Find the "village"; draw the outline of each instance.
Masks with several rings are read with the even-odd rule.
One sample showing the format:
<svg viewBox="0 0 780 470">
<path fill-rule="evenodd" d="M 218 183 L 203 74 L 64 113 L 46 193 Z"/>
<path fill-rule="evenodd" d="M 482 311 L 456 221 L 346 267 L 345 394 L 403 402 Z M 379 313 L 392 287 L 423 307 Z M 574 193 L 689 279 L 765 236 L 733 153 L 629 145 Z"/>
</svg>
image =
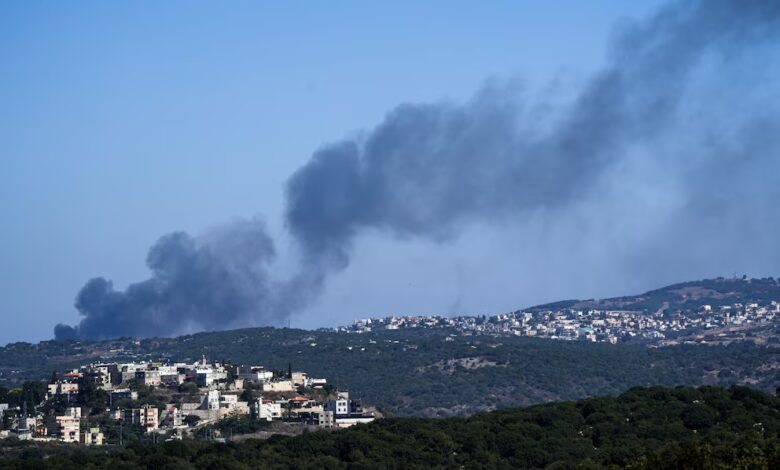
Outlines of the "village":
<svg viewBox="0 0 780 470">
<path fill-rule="evenodd" d="M 706 304 L 697 309 L 666 311 L 662 309 L 652 312 L 612 309 L 567 308 L 512 312 L 488 316 L 466 316 L 454 317 L 432 316 L 393 316 L 382 318 L 369 318 L 356 320 L 349 326 L 336 328 L 336 332 L 363 333 L 381 330 L 393 330 L 413 328 L 446 328 L 455 330 L 458 335 L 467 336 L 474 335 L 521 336 L 538 337 L 560 340 L 576 340 L 596 342 L 616 343 L 634 340 L 661 341 L 689 332 L 734 327 L 768 324 L 780 318 L 780 301 L 771 301 L 765 304 L 753 303 L 737 303 L 715 307 Z"/>
<path fill-rule="evenodd" d="M 18 389 L 22 402 L 16 406 L 0 402 L 0 438 L 16 438 L 21 440 L 54 441 L 95 446 L 110 444 L 121 444 L 134 433 L 152 436 L 154 440 L 172 440 L 194 435 L 201 429 L 207 430 L 225 420 L 238 418 L 260 424 L 278 422 L 303 426 L 309 429 L 336 429 L 374 421 L 376 413 L 363 408 L 360 400 L 351 397 L 348 391 L 334 389 L 324 378 L 314 378 L 303 372 L 272 370 L 259 366 L 241 366 L 208 361 L 205 356 L 194 364 L 141 362 L 88 364 L 60 375 L 55 373 L 39 397 L 31 390 Z"/>
</svg>

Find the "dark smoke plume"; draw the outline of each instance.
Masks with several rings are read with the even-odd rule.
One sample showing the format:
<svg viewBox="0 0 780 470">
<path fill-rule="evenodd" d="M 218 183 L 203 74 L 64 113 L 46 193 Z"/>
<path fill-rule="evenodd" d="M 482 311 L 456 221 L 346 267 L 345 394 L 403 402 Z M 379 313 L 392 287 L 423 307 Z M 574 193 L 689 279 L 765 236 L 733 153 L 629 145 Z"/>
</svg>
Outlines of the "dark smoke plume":
<svg viewBox="0 0 780 470">
<path fill-rule="evenodd" d="M 741 261 L 760 270 L 776 267 L 780 250 L 780 184 L 780 126 L 777 43 L 780 32 L 780 2 L 773 0 L 692 0 L 672 3 L 645 21 L 623 24 L 611 47 L 607 67 L 590 79 L 569 103 L 523 100 L 513 87 L 487 86 L 466 103 L 402 104 L 363 137 L 322 146 L 287 184 L 287 225 L 302 249 L 303 267 L 291 280 L 280 282 L 269 272 L 275 251 L 261 224 L 244 221 L 197 240 L 182 233 L 165 236 L 150 251 L 148 262 L 153 278 L 117 292 L 105 279 L 93 279 L 80 292 L 75 305 L 84 318 L 76 328 L 57 325 L 56 338 L 167 335 L 193 329 L 218 329 L 251 324 L 277 324 L 312 301 L 330 272 L 347 267 L 354 240 L 369 229 L 386 232 L 398 237 L 445 241 L 456 239 L 465 227 L 503 225 L 539 231 L 526 239 L 563 241 L 560 252 L 545 252 L 544 259 L 562 256 L 567 266 L 595 259 L 609 271 L 601 280 L 616 283 L 628 276 L 659 282 L 673 272 L 680 278 L 691 273 L 691 265 L 720 274 Z"/>
<path fill-rule="evenodd" d="M 241 220 L 215 230 L 197 239 L 183 232 L 176 232 L 161 237 L 148 253 L 147 264 L 153 275 L 150 279 L 130 285 L 125 291 L 116 291 L 109 280 L 101 278 L 91 279 L 76 296 L 76 307 L 83 318 L 76 328 L 60 324 L 55 329 L 55 337 L 59 339 L 89 338 L 96 339 L 126 336 L 142 337 L 168 335 L 196 329 L 220 329 L 262 323 L 279 323 L 287 314 L 279 298 L 273 296 L 266 268 L 275 256 L 274 246 L 262 223 L 256 220 Z"/>
<path fill-rule="evenodd" d="M 313 258 L 323 259 L 337 267 L 347 265 L 351 241 L 365 228 L 383 229 L 399 236 L 420 236 L 438 240 L 451 238 L 463 224 L 521 219 L 534 211 L 556 209 L 582 197 L 635 147 L 652 142 L 674 127 L 693 75 L 708 59 L 748 53 L 753 46 L 776 36 L 780 26 L 780 1 L 703 0 L 674 3 L 647 21 L 626 27 L 613 46 L 611 65 L 592 79 L 570 107 L 552 116 L 548 127 L 534 125 L 534 115 L 523 110 L 504 89 L 489 86 L 463 106 L 447 104 L 401 105 L 387 115 L 384 121 L 362 140 L 346 140 L 323 147 L 288 181 L 288 225 Z"/>
</svg>

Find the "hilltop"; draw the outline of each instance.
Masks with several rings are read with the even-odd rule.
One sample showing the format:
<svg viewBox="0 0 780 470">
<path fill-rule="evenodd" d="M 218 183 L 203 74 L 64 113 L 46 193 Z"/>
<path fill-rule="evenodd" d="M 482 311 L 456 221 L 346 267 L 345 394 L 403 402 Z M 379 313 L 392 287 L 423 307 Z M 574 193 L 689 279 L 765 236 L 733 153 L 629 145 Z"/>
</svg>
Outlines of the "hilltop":
<svg viewBox="0 0 780 470">
<path fill-rule="evenodd" d="M 649 313 L 661 310 L 694 310 L 706 305 L 717 307 L 738 303 L 767 303 L 773 301 L 780 301 L 780 280 L 772 277 L 759 279 L 753 278 L 727 278 L 720 277 L 713 279 L 708 279 L 678 283 L 636 295 L 630 295 L 604 299 L 565 300 L 534 306 L 524 310 L 536 311 L 560 308 L 588 308 L 643 311 Z"/>
</svg>

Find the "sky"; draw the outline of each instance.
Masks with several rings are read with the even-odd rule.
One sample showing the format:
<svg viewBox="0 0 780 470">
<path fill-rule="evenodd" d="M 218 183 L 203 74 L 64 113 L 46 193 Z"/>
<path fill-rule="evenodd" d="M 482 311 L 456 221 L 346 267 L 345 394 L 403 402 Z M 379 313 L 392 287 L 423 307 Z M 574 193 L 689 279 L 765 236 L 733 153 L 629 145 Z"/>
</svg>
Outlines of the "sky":
<svg viewBox="0 0 780 470">
<path fill-rule="evenodd" d="M 286 182 L 323 144 L 359 136 L 378 125 L 400 103 L 465 102 L 492 80 L 562 97 L 582 87 L 609 60 L 609 43 L 624 22 L 654 13 L 662 1 L 593 1 L 556 0 L 507 2 L 255 2 L 5 2 L 0 5 L 0 188 L 0 319 L 0 343 L 49 339 L 56 323 L 76 324 L 80 320 L 73 299 L 88 279 L 104 275 L 119 289 L 150 276 L 144 258 L 159 236 L 180 229 L 197 235 L 239 217 L 261 217 L 282 254 L 294 243 L 285 222 Z M 332 271 L 321 293 L 288 318 L 292 326 L 310 328 L 348 323 L 360 317 L 397 314 L 458 314 L 493 313 L 558 299 L 635 293 L 695 275 L 711 277 L 744 270 L 753 275 L 769 275 L 772 261 L 724 264 L 703 262 L 687 271 L 653 269 L 653 276 L 601 276 L 593 266 L 610 254 L 596 249 L 583 258 L 566 256 L 579 249 L 558 231 L 539 232 L 525 226 L 473 223 L 446 241 L 405 235 L 389 236 L 376 226 L 360 233 L 354 241 L 348 266 Z M 289 269 L 283 257 L 273 269 Z M 651 262 L 639 255 L 636 264 Z"/>
</svg>

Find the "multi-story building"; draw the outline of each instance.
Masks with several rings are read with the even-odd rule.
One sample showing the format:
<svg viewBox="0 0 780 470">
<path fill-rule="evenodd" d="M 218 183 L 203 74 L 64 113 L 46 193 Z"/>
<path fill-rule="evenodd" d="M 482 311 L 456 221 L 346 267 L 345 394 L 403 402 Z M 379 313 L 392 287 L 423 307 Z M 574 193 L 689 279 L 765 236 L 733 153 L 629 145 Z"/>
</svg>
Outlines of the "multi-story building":
<svg viewBox="0 0 780 470">
<path fill-rule="evenodd" d="M 132 409 L 124 410 L 122 418 L 124 421 L 130 424 L 137 424 L 143 426 L 147 432 L 151 432 L 157 429 L 159 424 L 158 421 L 158 410 L 155 406 L 146 405 L 138 409 Z"/>
<path fill-rule="evenodd" d="M 253 366 L 244 371 L 239 371 L 238 376 L 248 382 L 256 384 L 262 384 L 270 381 L 273 379 L 273 375 L 272 371 L 265 370 L 264 367 L 257 366 Z"/>
<path fill-rule="evenodd" d="M 48 384 L 47 389 L 49 396 L 59 395 L 64 394 L 64 395 L 77 394 L 78 392 L 78 382 L 73 382 L 57 381 L 56 383 Z"/>
<path fill-rule="evenodd" d="M 80 440 L 80 425 L 81 419 L 79 412 L 79 416 L 69 415 L 52 417 L 48 424 L 48 433 L 63 442 L 70 443 L 78 443 Z"/>
<path fill-rule="evenodd" d="M 258 399 L 253 405 L 252 409 L 254 416 L 258 419 L 270 421 L 282 418 L 282 407 L 280 403 L 269 400 Z"/>
<path fill-rule="evenodd" d="M 336 399 L 326 402 L 323 408 L 323 412 L 329 412 L 333 414 L 333 421 L 336 427 L 348 427 L 360 423 L 368 423 L 375 419 L 373 413 L 365 413 L 359 400 L 353 400 L 349 398 L 349 393 L 345 391 L 339 391 Z M 323 419 L 328 420 L 327 415 L 323 415 Z"/>
<path fill-rule="evenodd" d="M 334 413 L 332 411 L 328 411 L 322 410 L 318 415 L 318 422 L 319 426 L 323 427 L 327 427 L 329 428 L 335 425 Z"/>
<path fill-rule="evenodd" d="M 155 387 L 160 386 L 161 380 L 160 371 L 155 369 L 150 370 L 137 370 L 135 373 L 135 379 L 139 385 L 151 386 Z"/>
</svg>

